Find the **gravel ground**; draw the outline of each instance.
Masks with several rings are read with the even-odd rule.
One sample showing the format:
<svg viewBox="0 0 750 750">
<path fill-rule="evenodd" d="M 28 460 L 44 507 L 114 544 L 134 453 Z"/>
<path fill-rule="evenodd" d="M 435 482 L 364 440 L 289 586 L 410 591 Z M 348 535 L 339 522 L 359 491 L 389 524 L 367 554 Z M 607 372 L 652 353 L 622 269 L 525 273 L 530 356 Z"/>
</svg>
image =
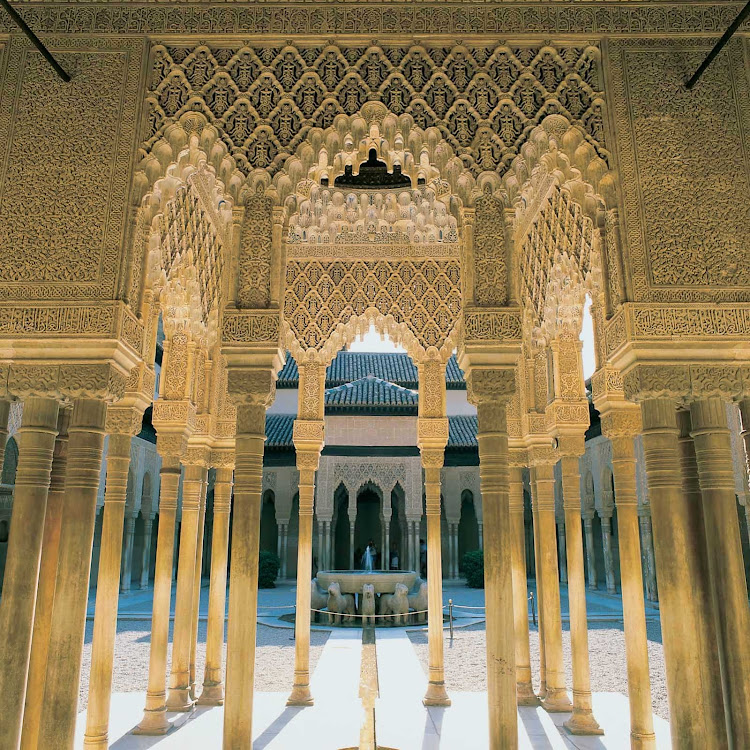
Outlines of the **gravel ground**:
<svg viewBox="0 0 750 750">
<path fill-rule="evenodd" d="M 484 623 L 454 631 L 453 644 L 449 639 L 445 630 L 445 677 L 448 689 L 470 692 L 486 691 L 486 648 Z M 589 647 L 592 690 L 596 692 L 619 692 L 627 696 L 627 679 L 624 632 L 621 624 L 591 622 L 589 626 Z M 665 719 L 669 719 L 666 688 L 666 680 L 660 622 L 647 622 L 648 644 L 653 709 L 655 714 Z M 428 660 L 427 632 L 410 632 L 409 636 L 426 673 Z M 530 634 L 531 664 L 536 687 L 538 688 L 539 666 L 539 641 L 537 629 L 532 626 Z M 572 687 L 572 674 L 570 644 L 570 635 L 567 624 L 563 624 L 563 652 L 566 669 L 568 687 Z"/>
<path fill-rule="evenodd" d="M 117 629 L 113 683 L 113 692 L 132 692 L 145 691 L 147 687 L 151 620 L 138 621 L 119 621 Z M 255 689 L 264 692 L 286 692 L 291 689 L 294 669 L 294 643 L 291 630 L 258 625 L 257 634 Z M 87 704 L 93 622 L 89 621 L 86 628 L 81 685 L 79 695 L 79 709 L 85 708 Z M 207 622 L 200 622 L 196 660 L 196 673 L 200 684 L 204 672 Z M 328 637 L 328 632 L 311 631 L 310 666 L 313 671 Z M 170 628 L 170 644 L 168 648 L 168 665 L 171 658 L 171 642 L 172 632 Z M 223 658 L 226 663 L 226 644 Z"/>
</svg>

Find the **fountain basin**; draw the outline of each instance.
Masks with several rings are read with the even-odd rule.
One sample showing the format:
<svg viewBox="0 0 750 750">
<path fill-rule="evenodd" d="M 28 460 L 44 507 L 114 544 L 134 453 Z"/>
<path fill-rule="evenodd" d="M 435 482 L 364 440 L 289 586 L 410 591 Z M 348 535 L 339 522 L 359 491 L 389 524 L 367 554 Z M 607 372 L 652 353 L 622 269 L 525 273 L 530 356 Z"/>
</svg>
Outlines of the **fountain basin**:
<svg viewBox="0 0 750 750">
<path fill-rule="evenodd" d="M 374 586 L 375 594 L 392 594 L 395 590 L 395 586 L 399 583 L 405 584 L 410 591 L 414 585 L 418 574 L 414 571 L 377 571 L 355 570 L 329 570 L 325 571 L 318 571 L 317 576 L 318 585 L 325 590 L 333 583 L 339 583 L 342 593 L 361 595 L 364 584 L 370 583 Z"/>
</svg>

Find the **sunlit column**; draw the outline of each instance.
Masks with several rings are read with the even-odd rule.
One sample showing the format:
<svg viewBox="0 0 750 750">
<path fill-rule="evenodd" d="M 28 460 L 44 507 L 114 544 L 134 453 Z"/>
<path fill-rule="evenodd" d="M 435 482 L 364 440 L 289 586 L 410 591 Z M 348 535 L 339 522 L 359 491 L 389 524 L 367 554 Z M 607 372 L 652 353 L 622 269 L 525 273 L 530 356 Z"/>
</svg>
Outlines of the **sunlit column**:
<svg viewBox="0 0 750 750">
<path fill-rule="evenodd" d="M 153 519 L 147 516 L 144 520 L 143 547 L 142 554 L 142 562 L 140 584 L 140 589 L 145 590 L 148 588 L 150 567 L 152 534 L 153 528 Z"/>
<path fill-rule="evenodd" d="M 195 702 L 197 698 L 196 681 L 196 657 L 198 637 L 200 605 L 202 582 L 206 504 L 206 498 L 208 486 L 208 469 L 204 467 L 202 473 L 196 552 L 195 567 L 193 582 L 193 595 L 191 625 L 190 656 L 189 670 L 190 696 Z"/>
</svg>

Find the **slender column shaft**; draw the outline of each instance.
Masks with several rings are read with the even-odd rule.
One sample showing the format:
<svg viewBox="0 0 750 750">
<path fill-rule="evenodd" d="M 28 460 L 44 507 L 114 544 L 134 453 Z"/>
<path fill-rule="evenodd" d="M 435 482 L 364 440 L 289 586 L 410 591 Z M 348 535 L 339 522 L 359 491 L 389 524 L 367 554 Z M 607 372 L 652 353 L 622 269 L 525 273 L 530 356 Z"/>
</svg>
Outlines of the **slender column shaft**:
<svg viewBox="0 0 750 750">
<path fill-rule="evenodd" d="M 536 596 L 540 658 L 540 689 L 537 697 L 543 700 L 547 692 L 546 669 L 546 654 L 544 632 L 544 610 L 542 605 L 543 597 L 543 589 L 541 555 L 541 547 L 538 492 L 536 481 L 536 470 L 531 468 L 533 533 L 534 547 Z"/>
<path fill-rule="evenodd" d="M 565 516 L 565 527 L 568 580 L 568 590 L 573 676 L 573 713 L 565 725 L 573 734 L 592 735 L 604 734 L 593 715 L 591 691 L 585 580 L 583 558 L 583 545 L 580 518 L 581 506 L 579 460 L 578 456 L 563 456 L 561 460 L 562 474 L 563 504 Z"/>
<path fill-rule="evenodd" d="M 573 709 L 566 691 L 562 647 L 562 630 L 558 570 L 555 519 L 554 473 L 552 464 L 538 464 L 535 469 L 537 494 L 540 555 L 539 559 L 542 583 L 542 589 L 539 604 L 544 613 L 544 631 L 546 670 L 546 694 L 543 701 L 544 709 L 553 712 L 568 712 Z M 485 522 L 487 517 L 485 508 Z"/>
<path fill-rule="evenodd" d="M 199 619 L 200 602 L 202 582 L 204 535 L 205 531 L 206 498 L 208 479 L 207 469 L 203 468 L 202 473 L 196 554 L 193 585 L 190 651 L 189 679 L 190 683 L 190 696 L 194 701 L 197 697 L 195 685 L 196 679 L 196 670 L 195 665 L 196 659 Z"/>
<path fill-rule="evenodd" d="M 191 709 L 193 702 L 190 696 L 190 675 L 189 671 L 192 631 L 194 587 L 203 469 L 198 465 L 186 465 L 183 479 L 182 494 L 182 518 L 180 538 L 171 669 L 167 702 L 167 711 L 186 711 Z"/>
<path fill-rule="evenodd" d="M 649 515 L 643 515 L 639 517 L 639 521 L 645 568 L 645 582 L 647 599 L 651 601 L 658 601 L 658 589 L 656 577 L 651 516 L 649 511 Z"/>
<path fill-rule="evenodd" d="M 478 539 L 479 549 L 482 550 L 483 548 L 483 523 L 479 521 L 478 526 Z"/>
<path fill-rule="evenodd" d="M 176 456 L 163 456 L 160 477 L 159 519 L 157 537 L 148 682 L 144 715 L 134 733 L 154 735 L 165 734 L 170 726 L 166 716 L 166 673 L 170 612 L 171 588 L 176 514 L 180 475 L 180 462 Z"/>
<path fill-rule="evenodd" d="M 282 530 L 283 526 L 281 523 L 277 523 L 277 555 L 279 559 L 280 563 L 281 563 L 282 554 L 283 534 Z"/>
<path fill-rule="evenodd" d="M 296 598 L 295 667 L 293 688 L 286 705 L 303 706 L 312 705 L 313 701 L 309 685 L 310 678 L 309 669 L 311 586 L 307 584 L 312 578 L 312 527 L 314 503 L 315 477 L 315 468 L 300 468 L 299 493 L 299 527 L 297 585 Z"/>
<path fill-rule="evenodd" d="M 36 750 L 38 744 L 48 652 L 52 610 L 53 606 L 62 518 L 67 461 L 68 427 L 70 416 L 70 409 L 60 409 L 58 413 L 58 435 L 55 441 L 54 455 L 46 510 L 37 595 L 34 619 L 33 634 L 21 739 L 21 750 Z"/>
<path fill-rule="evenodd" d="M 35 397 L 25 399 L 22 421 L 18 434 L 19 456 L 16 477 L 12 517 L 0 607 L 0 633 L 4 634 L 0 642 L 0 693 L 3 697 L 3 709 L 0 713 L 0 735 L 8 748 L 16 749 L 20 741 L 24 703 L 28 673 L 46 509 L 58 419 L 58 402 L 54 399 Z"/>
<path fill-rule="evenodd" d="M 237 408 L 237 421 L 234 505 L 232 525 L 231 572 L 229 596 L 228 640 L 223 741 L 225 748 L 248 748 L 252 746 L 252 718 L 256 636 L 260 515 L 262 498 L 262 465 L 265 435 L 265 404 L 239 404 Z"/>
<path fill-rule="evenodd" d="M 118 602 L 117 586 L 120 573 L 120 558 L 122 549 L 123 527 L 130 459 L 131 436 L 127 434 L 111 434 L 108 443 L 105 495 L 102 527 L 101 548 L 98 573 L 88 701 L 84 746 L 87 750 L 95 748 L 108 748 L 108 734 Z"/>
<path fill-rule="evenodd" d="M 707 398 L 691 404 L 692 432 L 703 504 L 708 570 L 712 586 L 713 603 L 729 738 L 735 748 L 750 747 L 750 637 L 750 610 L 736 507 L 734 471 L 731 442 L 727 419 L 725 402 L 719 398 Z"/>
<path fill-rule="evenodd" d="M 618 516 L 619 547 L 621 566 L 621 579 L 628 679 L 628 689 L 631 723 L 631 747 L 635 750 L 652 750 L 655 746 L 655 740 L 651 700 L 647 636 L 639 538 L 639 525 L 637 513 L 636 466 L 633 436 L 613 436 L 611 440 L 613 472 Z"/>
<path fill-rule="evenodd" d="M 458 524 L 454 522 L 453 529 L 452 539 L 453 551 L 453 578 L 459 578 L 459 564 L 458 541 Z"/>
<path fill-rule="evenodd" d="M 557 524 L 557 535 L 558 561 L 560 568 L 560 582 L 564 584 L 568 583 L 567 555 L 566 546 L 566 530 L 567 516 L 566 521 Z"/>
<path fill-rule="evenodd" d="M 511 558 L 515 647 L 516 675 L 516 696 L 518 706 L 536 706 L 540 703 L 533 690 L 530 661 L 529 629 L 528 618 L 528 598 L 525 553 L 524 506 L 522 467 L 510 467 L 509 492 L 509 502 L 511 533 Z"/>
<path fill-rule="evenodd" d="M 360 563 L 357 560 L 355 566 L 354 551 L 354 541 L 355 527 L 354 523 L 350 523 L 350 569 L 354 569 Z"/>
<path fill-rule="evenodd" d="M 381 555 L 382 570 L 389 570 L 390 548 L 390 517 L 384 517 L 383 523 L 384 525 L 384 535 L 385 539 Z"/>
<path fill-rule="evenodd" d="M 495 750 L 517 747 L 518 737 L 516 698 L 516 641 L 513 596 L 513 564 L 511 520 L 509 496 L 508 440 L 505 403 L 478 403 L 478 436 L 480 477 L 487 542 L 484 557 L 485 577 L 486 625 L 490 749 Z"/>
<path fill-rule="evenodd" d="M 214 487 L 213 526 L 208 621 L 206 648 L 206 662 L 202 693 L 197 703 L 203 705 L 222 705 L 224 700 L 224 687 L 222 677 L 222 657 L 224 638 L 229 525 L 232 490 L 232 468 L 217 468 Z"/>
<path fill-rule="evenodd" d="M 588 587 L 592 590 L 597 590 L 598 586 L 597 580 L 596 559 L 593 528 L 593 518 L 585 517 L 584 521 L 586 557 L 588 572 Z"/>
<path fill-rule="evenodd" d="M 130 591 L 132 579 L 132 561 L 134 537 L 135 525 L 135 518 L 131 516 L 124 519 L 124 539 L 121 543 L 122 551 L 122 565 L 120 587 L 120 592 L 125 593 Z"/>
<path fill-rule="evenodd" d="M 612 594 L 616 594 L 616 586 L 613 551 L 612 544 L 612 529 L 611 516 L 601 516 L 601 526 L 604 556 L 606 584 L 608 593 Z"/>
<path fill-rule="evenodd" d="M 428 670 L 429 680 L 426 694 L 423 702 L 429 706 L 438 705 L 443 706 L 450 705 L 450 700 L 447 695 L 444 678 L 443 630 L 442 576 L 441 527 L 440 505 L 441 487 L 440 467 L 426 466 L 424 470 L 425 474 L 425 488 L 427 515 L 427 559 L 428 605 Z"/>
<path fill-rule="evenodd" d="M 720 688 L 717 693 L 712 687 L 711 666 L 716 660 L 715 643 L 710 641 L 710 599 L 703 594 L 704 575 L 700 551 L 705 543 L 699 493 L 687 492 L 690 457 L 682 456 L 686 485 L 684 489 L 680 474 L 680 451 L 674 401 L 667 399 L 649 399 L 641 403 L 644 453 L 654 529 L 654 541 L 661 602 L 660 607 L 670 710 L 670 725 L 673 747 L 683 750 L 705 748 L 707 738 L 714 738 L 715 747 L 727 747 Z M 681 448 L 692 451 L 690 438 Z"/>
<path fill-rule="evenodd" d="M 288 555 L 288 534 L 289 522 L 282 523 L 282 540 L 281 563 L 281 579 L 287 579 Z"/>
<path fill-rule="evenodd" d="M 151 550 L 151 542 L 153 522 L 149 517 L 144 520 L 144 534 L 143 539 L 142 562 L 140 584 L 140 589 L 145 590 L 148 588 Z"/>
<path fill-rule="evenodd" d="M 69 430 L 68 460 L 56 582 L 40 733 L 40 746 L 45 748 L 72 747 L 74 739 L 84 635 L 97 498 L 103 453 L 107 404 L 101 399 L 79 398 L 74 401 Z M 115 593 L 119 575 L 115 574 Z"/>
</svg>

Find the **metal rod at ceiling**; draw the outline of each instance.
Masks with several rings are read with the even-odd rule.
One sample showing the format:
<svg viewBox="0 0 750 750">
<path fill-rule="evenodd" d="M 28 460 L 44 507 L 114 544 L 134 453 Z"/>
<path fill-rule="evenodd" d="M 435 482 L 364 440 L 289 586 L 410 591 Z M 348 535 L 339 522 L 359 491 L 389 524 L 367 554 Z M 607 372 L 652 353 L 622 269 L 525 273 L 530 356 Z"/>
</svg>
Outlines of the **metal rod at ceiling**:
<svg viewBox="0 0 750 750">
<path fill-rule="evenodd" d="M 52 67 L 60 78 L 65 82 L 69 82 L 72 78 L 61 66 L 43 43 L 29 27 L 23 19 L 11 5 L 7 0 L 0 0 L 0 4 L 8 13 L 12 19 L 39 51 L 42 55 Z"/>
<path fill-rule="evenodd" d="M 693 75 L 685 84 L 686 90 L 692 90 L 700 77 L 738 29 L 750 14 L 750 0 L 746 4 L 735 19 L 712 49 Z"/>
</svg>

